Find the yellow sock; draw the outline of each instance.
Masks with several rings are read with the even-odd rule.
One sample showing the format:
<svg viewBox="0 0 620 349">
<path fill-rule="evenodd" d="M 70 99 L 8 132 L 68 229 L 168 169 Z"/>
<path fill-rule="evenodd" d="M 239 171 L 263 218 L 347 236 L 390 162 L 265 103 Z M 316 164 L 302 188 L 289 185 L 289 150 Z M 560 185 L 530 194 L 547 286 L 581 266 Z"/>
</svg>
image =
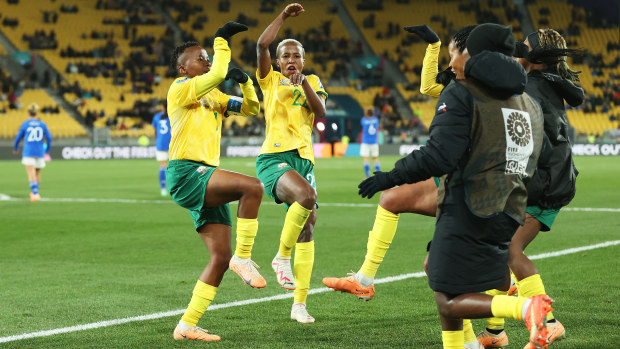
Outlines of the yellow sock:
<svg viewBox="0 0 620 349">
<path fill-rule="evenodd" d="M 504 318 L 502 318 L 492 317 L 487 319 L 486 329 L 499 330 L 503 330 L 505 326 L 505 322 Z M 488 290 L 484 293 L 494 296 L 499 295 L 507 295 L 508 291 L 502 291 L 495 289 L 491 289 L 493 290 Z"/>
<path fill-rule="evenodd" d="M 545 295 L 546 293 L 540 274 L 534 274 L 522 280 L 516 281 L 518 290 L 521 297 L 527 297 L 527 298 L 538 295 Z M 547 321 L 554 319 L 552 312 L 549 312 L 547 316 Z"/>
<path fill-rule="evenodd" d="M 442 335 L 443 347 L 445 349 L 464 349 L 464 341 L 463 330 L 460 331 L 442 331 Z"/>
<path fill-rule="evenodd" d="M 475 333 L 474 333 L 472 324 L 470 319 L 463 319 L 463 329 L 464 343 L 469 343 L 473 342 L 477 340 Z"/>
<path fill-rule="evenodd" d="M 255 237 L 257 233 L 258 227 L 258 223 L 257 219 L 247 219 L 238 217 L 237 220 L 236 243 L 235 255 L 241 258 L 250 258 L 252 249 L 254 242 Z"/>
<path fill-rule="evenodd" d="M 186 311 L 180 320 L 190 326 L 196 326 L 198 322 L 212 301 L 215 297 L 217 291 L 217 287 L 212 286 L 198 280 L 196 285 L 193 291 L 193 295 Z"/>
<path fill-rule="evenodd" d="M 292 249 L 296 242 L 308 218 L 312 211 L 305 208 L 295 201 L 289 208 L 287 212 L 283 228 L 281 233 L 279 251 L 281 257 L 291 257 Z"/>
<path fill-rule="evenodd" d="M 519 320 L 523 320 L 522 312 L 524 303 L 529 298 L 521 297 L 522 296 L 516 297 L 504 295 L 493 296 L 491 307 L 492 313 L 494 317 L 509 318 Z"/>
<path fill-rule="evenodd" d="M 314 241 L 309 241 L 311 242 L 297 243 L 294 260 L 294 275 L 296 283 L 296 288 L 294 292 L 294 303 L 306 303 L 314 261 Z"/>
<path fill-rule="evenodd" d="M 373 228 L 369 233 L 367 248 L 367 254 L 360 270 L 361 273 L 370 278 L 374 278 L 379 267 L 382 262 L 387 251 L 394 237 L 398 225 L 399 215 L 388 211 L 380 206 L 378 206 L 375 220 Z"/>
</svg>

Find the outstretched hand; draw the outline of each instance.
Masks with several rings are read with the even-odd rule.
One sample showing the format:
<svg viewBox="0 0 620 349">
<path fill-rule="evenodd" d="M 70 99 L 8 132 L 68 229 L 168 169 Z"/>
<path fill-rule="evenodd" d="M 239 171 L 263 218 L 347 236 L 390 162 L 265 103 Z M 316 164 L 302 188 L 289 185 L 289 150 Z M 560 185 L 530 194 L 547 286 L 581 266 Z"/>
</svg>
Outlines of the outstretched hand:
<svg viewBox="0 0 620 349">
<path fill-rule="evenodd" d="M 450 67 L 448 67 L 448 68 L 438 73 L 435 79 L 436 83 L 446 86 L 454 79 L 456 78 L 456 73 L 455 75 L 452 71 Z"/>
<path fill-rule="evenodd" d="M 287 5 L 283 12 L 287 16 L 291 17 L 295 17 L 304 12 L 306 12 L 305 11 L 301 4 L 297 3 L 292 3 L 288 5 Z"/>
<path fill-rule="evenodd" d="M 236 68 L 233 68 L 229 71 L 228 72 L 225 78 L 226 80 L 231 79 L 232 79 L 239 83 L 244 83 L 248 81 L 248 75 L 239 68 L 234 67 Z"/>
<path fill-rule="evenodd" d="M 358 186 L 359 189 L 358 194 L 365 198 L 373 198 L 374 194 L 380 191 L 391 188 L 395 186 L 395 184 L 391 177 L 389 172 L 376 171 L 373 176 L 370 177 L 361 182 Z"/>
<path fill-rule="evenodd" d="M 247 31 L 248 27 L 245 25 L 240 23 L 234 22 L 228 22 L 225 24 L 216 31 L 215 36 L 216 37 L 220 37 L 226 40 L 226 41 L 230 41 L 230 37 L 240 32 Z"/>
<path fill-rule="evenodd" d="M 440 39 L 436 33 L 427 25 L 419 25 L 413 26 L 404 27 L 404 30 L 411 33 L 416 34 L 426 42 L 432 44 L 440 41 Z"/>
</svg>

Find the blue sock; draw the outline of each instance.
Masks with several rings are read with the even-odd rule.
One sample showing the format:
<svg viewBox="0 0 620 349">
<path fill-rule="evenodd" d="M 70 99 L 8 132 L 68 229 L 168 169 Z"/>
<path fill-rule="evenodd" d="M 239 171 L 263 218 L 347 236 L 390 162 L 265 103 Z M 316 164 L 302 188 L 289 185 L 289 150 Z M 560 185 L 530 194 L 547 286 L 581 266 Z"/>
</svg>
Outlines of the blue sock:
<svg viewBox="0 0 620 349">
<path fill-rule="evenodd" d="M 161 190 L 166 188 L 166 168 L 164 167 L 160 167 L 159 172 L 159 178 Z"/>
<path fill-rule="evenodd" d="M 29 182 L 29 183 L 31 190 L 31 192 L 36 195 L 37 194 L 39 193 L 39 185 L 37 181 L 33 181 Z"/>
<path fill-rule="evenodd" d="M 374 165 L 375 171 L 380 171 L 380 166 L 379 162 L 375 162 Z"/>
<path fill-rule="evenodd" d="M 368 162 L 364 162 L 364 169 L 366 177 L 369 177 L 370 175 L 370 166 Z"/>
</svg>

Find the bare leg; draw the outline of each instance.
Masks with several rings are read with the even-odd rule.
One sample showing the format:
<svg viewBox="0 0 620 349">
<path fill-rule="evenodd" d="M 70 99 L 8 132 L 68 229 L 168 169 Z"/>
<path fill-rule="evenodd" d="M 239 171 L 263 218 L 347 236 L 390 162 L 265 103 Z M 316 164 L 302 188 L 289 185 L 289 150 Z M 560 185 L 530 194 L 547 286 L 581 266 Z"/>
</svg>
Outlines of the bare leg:
<svg viewBox="0 0 620 349">
<path fill-rule="evenodd" d="M 256 178 L 226 170 L 216 169 L 213 173 L 207 185 L 205 196 L 205 205 L 208 207 L 214 207 L 222 205 L 229 202 L 239 200 L 237 216 L 241 218 L 253 219 L 257 218 L 260 205 L 264 191 L 264 187 L 261 181 Z"/>
<path fill-rule="evenodd" d="M 435 217 L 437 206 L 437 188 L 433 178 L 424 181 L 411 184 L 407 184 L 383 191 L 381 195 L 379 205 L 388 211 L 395 214 L 406 213 L 415 213 Z M 407 197 L 407 200 L 402 199 Z"/>
<path fill-rule="evenodd" d="M 541 229 L 541 225 L 539 221 L 530 215 L 526 213 L 526 220 L 524 225 L 518 228 L 510 243 L 510 251 L 508 265 L 518 280 L 522 280 L 528 277 L 539 273 L 536 267 L 528 257 L 523 254 L 525 249 L 536 237 Z"/>
<path fill-rule="evenodd" d="M 199 228 L 199 234 L 209 251 L 209 262 L 201 274 L 199 280 L 214 287 L 218 287 L 229 265 L 229 262 L 232 256 L 231 243 L 231 227 L 227 225 L 208 223 Z"/>
</svg>

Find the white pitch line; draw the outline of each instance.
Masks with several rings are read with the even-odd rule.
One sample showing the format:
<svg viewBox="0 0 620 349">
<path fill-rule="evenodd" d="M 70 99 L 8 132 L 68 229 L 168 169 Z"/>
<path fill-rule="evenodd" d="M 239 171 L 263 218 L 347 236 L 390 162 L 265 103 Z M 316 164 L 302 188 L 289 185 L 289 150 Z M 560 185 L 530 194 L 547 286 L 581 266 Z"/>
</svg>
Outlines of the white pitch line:
<svg viewBox="0 0 620 349">
<path fill-rule="evenodd" d="M 0 337 L 0 343 L 22 340 L 32 338 L 51 336 L 59 334 L 74 332 L 111 326 L 140 321 L 152 320 L 167 317 L 177 316 L 184 313 L 185 309 L 176 310 L 126 318 L 110 320 L 43 331 L 34 332 L 4 337 Z M 528 257 L 531 259 L 541 259 L 566 255 L 620 244 L 620 240 L 615 240 L 602 243 L 535 255 Z M 207 310 L 209 311 L 278 300 L 288 299 L 293 297 L 293 293 L 287 293 L 268 297 L 249 299 L 221 304 L 217 304 L 210 306 Z M 375 279 L 374 284 L 381 284 L 413 278 L 420 278 L 426 275 L 424 272 L 416 272 L 383 278 Z M 330 288 L 310 289 L 309 294 L 317 294 L 327 292 L 333 290 Z"/>
<path fill-rule="evenodd" d="M 109 198 L 44 198 L 39 201 L 46 202 L 67 202 L 90 203 L 116 203 L 139 204 L 175 204 L 173 200 L 155 200 L 133 199 Z M 364 208 L 369 207 L 376 207 L 378 203 L 332 203 L 319 201 L 319 207 L 360 207 Z M 570 211 L 597 212 L 620 212 L 620 208 L 594 208 L 566 207 L 561 210 Z M 0 201 L 29 201 L 29 198 L 16 198 L 0 193 Z M 277 205 L 275 202 L 265 201 L 260 204 L 263 205 Z M 232 202 L 230 204 L 236 204 L 239 202 Z"/>
</svg>

